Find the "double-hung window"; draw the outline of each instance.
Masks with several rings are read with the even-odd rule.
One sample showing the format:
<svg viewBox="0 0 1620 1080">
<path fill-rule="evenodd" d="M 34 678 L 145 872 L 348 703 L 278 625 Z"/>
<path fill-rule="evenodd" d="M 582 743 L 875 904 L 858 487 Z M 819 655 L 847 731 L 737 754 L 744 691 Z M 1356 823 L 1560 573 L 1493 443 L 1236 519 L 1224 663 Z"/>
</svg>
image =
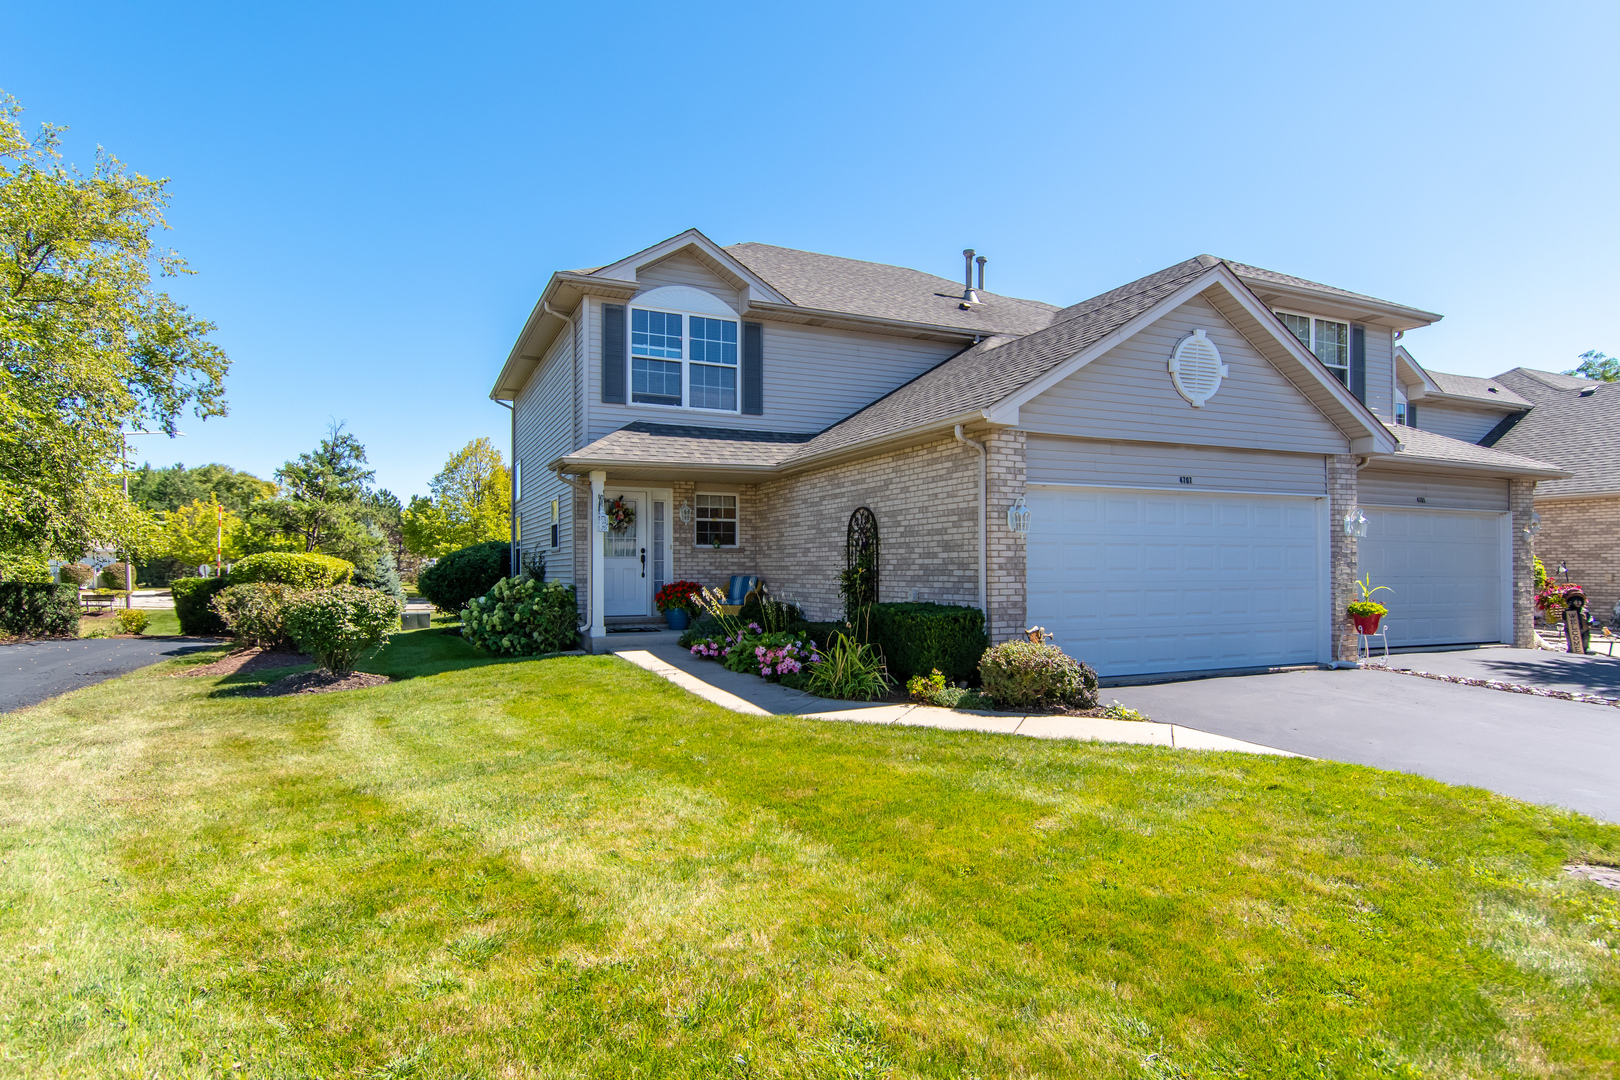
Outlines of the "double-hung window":
<svg viewBox="0 0 1620 1080">
<path fill-rule="evenodd" d="M 735 495 L 699 493 L 695 495 L 695 546 L 737 547 L 737 531 L 738 501 Z"/>
<path fill-rule="evenodd" d="M 1350 325 L 1345 322 L 1323 319 L 1279 310 L 1276 315 L 1288 330 L 1329 369 L 1340 382 L 1348 385 L 1350 361 Z"/>
<path fill-rule="evenodd" d="M 639 403 L 681 406 L 682 402 L 683 315 L 633 308 L 631 326 L 632 401 Z"/>
<path fill-rule="evenodd" d="M 738 411 L 738 322 L 701 316 L 631 308 L 631 401 L 637 403 L 734 412 Z"/>
</svg>

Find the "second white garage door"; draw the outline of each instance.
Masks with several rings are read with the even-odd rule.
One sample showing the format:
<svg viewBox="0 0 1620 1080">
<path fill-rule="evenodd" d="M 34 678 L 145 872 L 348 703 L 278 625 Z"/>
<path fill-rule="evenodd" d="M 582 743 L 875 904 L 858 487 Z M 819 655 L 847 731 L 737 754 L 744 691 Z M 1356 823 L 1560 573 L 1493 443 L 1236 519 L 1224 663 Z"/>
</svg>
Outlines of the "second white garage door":
<svg viewBox="0 0 1620 1080">
<path fill-rule="evenodd" d="M 1368 536 L 1358 542 L 1359 574 L 1394 590 L 1374 597 L 1390 609 L 1386 627 L 1391 647 L 1496 642 L 1511 639 L 1507 617 L 1509 571 L 1504 558 L 1504 513 L 1364 507 L 1368 520 Z"/>
<path fill-rule="evenodd" d="M 1326 538 L 1321 532 L 1321 500 L 1299 497 L 1030 486 L 1028 498 L 1032 516 L 1027 549 L 1027 609 L 1030 622 L 1056 633 L 1060 647 L 1106 676 L 1309 663 L 1323 659 L 1329 643 L 1325 618 Z"/>
</svg>

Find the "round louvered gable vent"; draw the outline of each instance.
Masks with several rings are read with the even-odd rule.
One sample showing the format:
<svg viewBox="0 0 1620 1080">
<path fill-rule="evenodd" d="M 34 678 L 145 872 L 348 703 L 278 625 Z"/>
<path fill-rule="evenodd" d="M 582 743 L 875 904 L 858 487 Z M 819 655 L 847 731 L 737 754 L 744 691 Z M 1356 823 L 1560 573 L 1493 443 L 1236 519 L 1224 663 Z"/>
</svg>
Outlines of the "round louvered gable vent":
<svg viewBox="0 0 1620 1080">
<path fill-rule="evenodd" d="M 1200 408 L 1214 395 L 1229 372 L 1215 344 L 1207 337 L 1204 329 L 1199 328 L 1178 343 L 1169 362 L 1169 371 L 1177 392 L 1195 408 Z"/>
</svg>

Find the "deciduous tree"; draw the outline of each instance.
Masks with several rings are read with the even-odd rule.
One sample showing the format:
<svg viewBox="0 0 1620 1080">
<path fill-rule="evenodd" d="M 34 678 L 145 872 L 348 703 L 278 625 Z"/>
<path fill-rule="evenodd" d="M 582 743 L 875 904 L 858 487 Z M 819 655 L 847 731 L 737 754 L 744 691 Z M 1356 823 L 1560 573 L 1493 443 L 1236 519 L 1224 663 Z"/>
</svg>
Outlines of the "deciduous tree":
<svg viewBox="0 0 1620 1080">
<path fill-rule="evenodd" d="M 1577 367 L 1563 373 L 1606 382 L 1620 381 L 1620 358 L 1610 357 L 1604 353 L 1596 350 L 1589 350 L 1578 357 L 1581 362 Z"/>
<path fill-rule="evenodd" d="M 411 553 L 425 557 L 437 557 L 486 540 L 508 540 L 510 533 L 510 475 L 499 450 L 486 438 L 478 438 L 450 456 L 444 468 L 430 482 L 431 498 L 413 497 L 410 507 L 403 512 L 402 528 L 405 545 Z"/>
</svg>

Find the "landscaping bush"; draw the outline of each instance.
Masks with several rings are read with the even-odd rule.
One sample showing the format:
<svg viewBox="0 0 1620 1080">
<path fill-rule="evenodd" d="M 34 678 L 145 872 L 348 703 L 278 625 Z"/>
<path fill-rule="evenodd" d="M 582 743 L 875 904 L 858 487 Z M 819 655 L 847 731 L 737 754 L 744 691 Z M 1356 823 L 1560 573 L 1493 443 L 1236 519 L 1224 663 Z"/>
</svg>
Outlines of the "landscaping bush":
<svg viewBox="0 0 1620 1080">
<path fill-rule="evenodd" d="M 476 646 L 496 655 L 520 656 L 552 653 L 574 648 L 577 643 L 577 598 L 572 586 L 525 577 L 520 579 L 502 578 L 483 596 L 472 601 L 461 612 L 462 636 Z"/>
<path fill-rule="evenodd" d="M 1015 639 L 985 650 L 979 665 L 984 691 L 1001 707 L 1011 709 L 1063 706 L 1082 709 L 1097 707 L 1097 675 L 1090 667 L 1065 654 L 1056 645 Z"/>
<path fill-rule="evenodd" d="M 0 633 L 19 637 L 74 636 L 77 632 L 79 613 L 77 586 L 70 584 L 62 584 L 0 581 Z"/>
<path fill-rule="evenodd" d="M 510 545 L 503 541 L 487 541 L 454 551 L 439 559 L 433 566 L 423 570 L 418 579 L 418 589 L 424 598 L 441 611 L 454 614 L 467 607 L 472 600 L 488 593 L 497 582 L 508 576 L 510 565 Z"/>
<path fill-rule="evenodd" d="M 406 601 L 405 592 L 393 554 L 384 549 L 371 561 L 356 565 L 351 583 L 360 587 L 370 588 L 387 594 L 403 607 Z"/>
<path fill-rule="evenodd" d="M 232 585 L 265 582 L 283 584 L 299 590 L 321 589 L 349 583 L 355 572 L 355 565 L 339 558 L 317 553 L 266 552 L 247 556 L 233 564 L 228 577 Z"/>
<path fill-rule="evenodd" d="M 928 603 L 879 603 L 870 606 L 869 616 L 861 628 L 867 640 L 879 647 L 890 675 L 902 680 L 938 669 L 950 683 L 973 681 L 976 675 L 980 658 L 988 645 L 983 613 L 979 608 Z"/>
<path fill-rule="evenodd" d="M 398 625 L 402 608 L 390 597 L 376 590 L 346 584 L 296 593 L 284 606 L 284 624 L 288 634 L 302 651 L 310 656 L 322 667 L 339 674 L 353 670 L 355 662 L 368 651 L 382 643 Z"/>
<path fill-rule="evenodd" d="M 66 564 L 61 567 L 59 572 L 60 580 L 64 583 L 71 583 L 77 586 L 89 585 L 95 577 L 95 572 L 93 568 L 84 564 Z"/>
<path fill-rule="evenodd" d="M 907 691 L 912 700 L 922 704 L 955 709 L 994 709 L 995 702 L 986 695 L 965 687 L 948 685 L 942 672 L 935 668 L 929 675 L 914 675 L 906 683 Z"/>
<path fill-rule="evenodd" d="M 181 631 L 187 635 L 220 635 L 226 633 L 227 626 L 209 604 L 213 596 L 227 586 L 226 578 L 208 578 L 186 577 L 174 579 L 170 586 Z"/>
<path fill-rule="evenodd" d="M 229 585 L 213 596 L 210 605 L 236 639 L 239 645 L 256 646 L 267 649 L 289 649 L 293 644 L 286 631 L 285 616 L 287 604 L 299 593 L 290 586 L 272 582 L 252 582 Z"/>
<path fill-rule="evenodd" d="M 688 628 L 682 632 L 678 639 L 679 646 L 688 649 L 701 640 L 723 636 L 723 632 L 718 622 L 710 616 L 704 616 L 694 620 Z"/>
<path fill-rule="evenodd" d="M 116 562 L 103 569 L 98 578 L 98 582 L 101 588 L 119 591 L 125 590 L 126 580 L 126 564 L 122 562 Z"/>
<path fill-rule="evenodd" d="M 838 635 L 833 643 L 820 654 L 820 662 L 809 665 L 801 680 L 795 679 L 796 686 L 818 696 L 851 700 L 870 700 L 887 694 L 891 681 L 874 646 L 857 642 L 850 636 Z"/>
<path fill-rule="evenodd" d="M 115 618 L 116 633 L 138 635 L 143 634 L 149 623 L 149 617 L 146 611 L 139 609 L 126 609 L 118 612 Z"/>
</svg>

